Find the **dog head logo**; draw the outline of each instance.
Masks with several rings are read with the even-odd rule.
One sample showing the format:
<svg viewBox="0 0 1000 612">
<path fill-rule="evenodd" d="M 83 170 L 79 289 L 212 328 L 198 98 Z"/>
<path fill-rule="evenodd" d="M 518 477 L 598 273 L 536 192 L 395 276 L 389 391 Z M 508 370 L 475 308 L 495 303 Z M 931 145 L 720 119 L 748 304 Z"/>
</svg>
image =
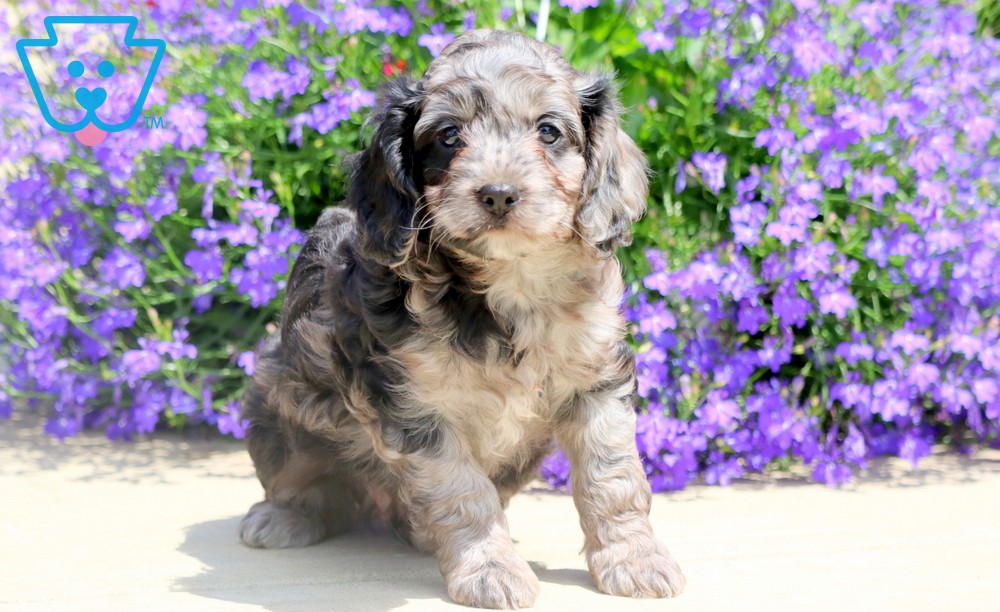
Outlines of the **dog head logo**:
<svg viewBox="0 0 1000 612">
<path fill-rule="evenodd" d="M 109 132 L 119 132 L 133 125 L 139 117 L 165 51 L 165 41 L 157 39 L 134 39 L 139 20 L 133 16 L 47 16 L 44 21 L 47 38 L 17 40 L 16 49 L 25 73 L 44 119 L 53 129 L 73 134 L 85 146 L 94 146 L 103 142 Z M 124 46 L 119 45 L 123 55 L 114 58 L 100 57 L 87 44 L 89 35 L 105 34 L 125 26 Z M 48 97 L 39 82 L 38 74 L 50 74 L 55 70 L 62 70 L 65 74 L 50 81 L 66 83 L 61 94 L 69 101 L 67 109 L 58 107 L 51 86 Z M 151 57 L 145 75 L 122 75 L 129 67 L 124 60 L 128 54 L 137 51 Z M 64 51 L 59 56 L 69 58 L 64 65 L 52 64 L 53 51 L 65 40 L 70 46 L 84 42 L 78 57 Z M 45 65 L 45 71 L 37 65 L 33 68 L 32 60 Z M 112 52 L 114 45 L 109 45 L 108 52 Z M 59 32 L 64 34 L 62 41 L 59 37 Z M 109 84 L 117 78 L 114 87 Z M 51 57 L 43 57 L 47 51 Z"/>
</svg>

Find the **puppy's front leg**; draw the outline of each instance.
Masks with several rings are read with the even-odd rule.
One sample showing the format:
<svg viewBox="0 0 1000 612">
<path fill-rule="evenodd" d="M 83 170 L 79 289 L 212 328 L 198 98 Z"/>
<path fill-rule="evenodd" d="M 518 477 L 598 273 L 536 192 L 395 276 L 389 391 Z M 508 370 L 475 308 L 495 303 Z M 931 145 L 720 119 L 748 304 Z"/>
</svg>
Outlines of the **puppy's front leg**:
<svg viewBox="0 0 1000 612">
<path fill-rule="evenodd" d="M 404 485 L 409 497 L 413 542 L 423 548 L 434 549 L 451 598 L 458 603 L 475 607 L 504 609 L 530 607 L 534 604 L 539 590 L 538 580 L 526 562 L 515 552 L 496 488 L 488 477 L 456 440 L 445 438 L 437 448 L 424 450 L 403 456 Z"/>
<path fill-rule="evenodd" d="M 655 538 L 648 516 L 652 494 L 640 462 L 635 441 L 635 414 L 630 402 L 624 401 L 630 387 L 614 391 L 591 392 L 577 396 L 567 412 L 558 432 L 559 443 L 570 460 L 573 497 L 585 536 L 584 549 L 591 574 L 598 588 L 608 594 L 633 597 L 671 597 L 679 594 L 685 586 L 685 577 L 663 543 Z"/>
</svg>

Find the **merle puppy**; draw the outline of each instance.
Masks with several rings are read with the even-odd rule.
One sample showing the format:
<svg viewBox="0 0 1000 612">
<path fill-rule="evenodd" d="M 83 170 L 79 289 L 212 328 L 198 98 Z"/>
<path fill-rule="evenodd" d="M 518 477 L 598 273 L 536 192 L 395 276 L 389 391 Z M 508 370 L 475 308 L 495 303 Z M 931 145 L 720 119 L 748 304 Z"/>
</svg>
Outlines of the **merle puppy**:
<svg viewBox="0 0 1000 612">
<path fill-rule="evenodd" d="M 241 521 L 240 536 L 249 546 L 275 548 L 310 545 L 374 515 L 415 545 L 436 555 L 450 596 L 461 604 L 494 608 L 531 607 L 539 590 L 537 577 L 514 549 L 503 510 L 511 496 L 536 475 L 537 466 L 556 439 L 571 461 L 573 494 L 584 534 L 587 564 L 600 591 L 634 598 L 678 595 L 686 580 L 665 546 L 655 538 L 648 517 L 652 497 L 634 442 L 634 357 L 624 338 L 621 272 L 613 249 L 630 241 L 630 224 L 642 215 L 647 191 L 646 160 L 619 124 L 620 107 L 609 76 L 576 72 L 552 47 L 510 32 L 475 31 L 458 38 L 430 66 L 422 80 L 391 83 L 371 123 L 376 127 L 371 145 L 352 159 L 347 208 L 328 208 L 314 228 L 295 265 L 288 284 L 280 334 L 262 350 L 243 412 L 250 419 L 249 448 L 266 495 Z"/>
</svg>

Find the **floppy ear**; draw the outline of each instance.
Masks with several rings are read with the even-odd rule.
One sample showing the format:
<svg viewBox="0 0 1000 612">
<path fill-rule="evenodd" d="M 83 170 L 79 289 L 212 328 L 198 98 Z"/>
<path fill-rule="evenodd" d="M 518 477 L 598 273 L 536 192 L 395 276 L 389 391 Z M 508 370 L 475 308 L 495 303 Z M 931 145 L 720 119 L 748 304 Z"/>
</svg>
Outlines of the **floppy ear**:
<svg viewBox="0 0 1000 612">
<path fill-rule="evenodd" d="M 406 250 L 412 248 L 414 233 L 414 212 L 420 189 L 414 179 L 414 155 L 413 130 L 417 120 L 423 96 L 420 84 L 407 77 L 389 84 L 385 90 L 380 108 L 367 122 L 375 125 L 372 142 L 367 149 L 351 159 L 352 170 L 347 199 L 350 206 L 358 213 L 362 235 L 362 248 L 365 254 L 387 266 L 406 260 Z"/>
<path fill-rule="evenodd" d="M 621 128 L 620 115 L 622 111 L 613 82 L 613 76 L 604 74 L 581 74 L 576 86 L 580 101 L 586 141 L 584 155 L 587 167 L 581 192 L 581 206 L 576 217 L 577 227 L 583 236 L 605 254 L 611 254 L 617 246 L 624 246 L 631 243 L 631 224 L 640 218 L 645 211 L 648 186 L 648 165 L 645 157 L 632 140 Z"/>
</svg>

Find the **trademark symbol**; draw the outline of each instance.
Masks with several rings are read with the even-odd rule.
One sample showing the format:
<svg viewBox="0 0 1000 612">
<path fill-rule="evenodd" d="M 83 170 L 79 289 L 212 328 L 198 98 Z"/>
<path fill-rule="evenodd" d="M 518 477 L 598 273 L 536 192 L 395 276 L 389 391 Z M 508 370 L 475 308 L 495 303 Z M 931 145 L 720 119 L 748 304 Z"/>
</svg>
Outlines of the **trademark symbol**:
<svg viewBox="0 0 1000 612">
<path fill-rule="evenodd" d="M 162 129 L 164 126 L 164 121 L 162 116 L 143 116 L 144 120 L 146 129 Z"/>
</svg>

